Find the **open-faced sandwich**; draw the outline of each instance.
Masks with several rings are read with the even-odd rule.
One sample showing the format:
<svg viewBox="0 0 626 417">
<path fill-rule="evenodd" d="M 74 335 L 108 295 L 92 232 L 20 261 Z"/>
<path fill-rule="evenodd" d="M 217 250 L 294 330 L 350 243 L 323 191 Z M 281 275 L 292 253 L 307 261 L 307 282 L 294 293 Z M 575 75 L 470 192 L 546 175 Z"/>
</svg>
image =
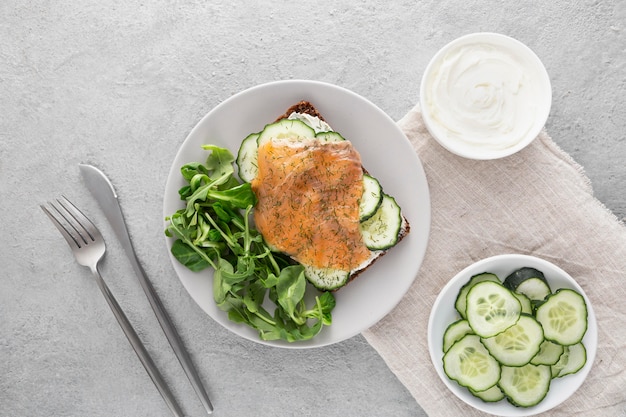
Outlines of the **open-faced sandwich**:
<svg viewBox="0 0 626 417">
<path fill-rule="evenodd" d="M 305 267 L 306 278 L 317 288 L 323 290 L 335 290 L 345 285 L 370 266 L 409 233 L 409 224 L 393 197 L 386 194 L 378 181 L 363 168 L 359 153 L 352 144 L 329 126 L 314 105 L 306 101 L 301 101 L 291 107 L 273 123 L 269 124 L 260 132 L 251 134 L 243 140 L 237 158 L 239 178 L 250 184 L 257 198 L 254 213 L 255 225 L 268 245 L 275 251 L 284 253 Z"/>
<path fill-rule="evenodd" d="M 209 153 L 204 163 L 188 162 L 180 170 L 185 183 L 178 193 L 186 205 L 167 218 L 166 234 L 173 239 L 171 252 L 180 263 L 195 272 L 213 268 L 212 286 L 213 298 L 217 307 L 228 314 L 229 320 L 255 328 L 263 340 L 285 340 L 291 342 L 311 339 L 332 322 L 332 312 L 336 304 L 333 292 L 345 285 L 401 240 L 409 231 L 409 225 L 395 200 L 384 192 L 379 182 L 363 168 L 359 154 L 350 141 L 333 131 L 316 109 L 309 102 L 300 102 L 261 131 L 243 139 L 236 159 L 229 149 L 209 144 L 201 146 Z M 239 178 L 234 174 L 237 165 Z"/>
</svg>

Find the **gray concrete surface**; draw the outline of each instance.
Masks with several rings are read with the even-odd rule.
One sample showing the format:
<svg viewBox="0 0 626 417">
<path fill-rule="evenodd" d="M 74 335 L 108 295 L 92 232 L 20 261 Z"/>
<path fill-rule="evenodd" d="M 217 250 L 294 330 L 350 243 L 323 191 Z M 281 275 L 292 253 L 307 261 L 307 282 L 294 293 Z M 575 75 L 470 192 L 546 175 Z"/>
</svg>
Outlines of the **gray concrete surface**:
<svg viewBox="0 0 626 417">
<path fill-rule="evenodd" d="M 431 56 L 443 45 L 457 36 L 476 31 L 495 31 L 515 37 L 533 48 L 544 62 L 553 82 L 554 101 L 547 128 L 554 140 L 584 166 L 598 198 L 621 219 L 626 218 L 626 109 L 626 2 L 589 0 L 540 2 L 488 0 L 360 1 L 278 2 L 263 0 L 246 2 L 236 1 L 28 1 L 6 0 L 0 3 L 0 188 L 2 211 L 0 265 L 0 416 L 168 416 L 168 411 L 124 338 L 87 270 L 76 264 L 60 236 L 37 205 L 63 193 L 96 217 L 100 212 L 79 177 L 78 162 L 91 162 L 106 170 L 116 184 L 137 251 L 200 370 L 216 406 L 215 416 L 421 416 L 424 412 L 360 335 L 331 347 L 301 351 L 272 349 L 237 338 L 217 325 L 197 307 L 176 278 L 165 252 L 162 234 L 162 192 L 171 162 L 184 137 L 207 111 L 236 92 L 267 81 L 296 78 L 321 80 L 344 86 L 370 99 L 397 120 L 418 101 L 420 76 Z M 98 218 L 110 248 L 101 270 L 190 417 L 204 414 L 161 333 L 128 263 L 106 224 Z"/>
</svg>

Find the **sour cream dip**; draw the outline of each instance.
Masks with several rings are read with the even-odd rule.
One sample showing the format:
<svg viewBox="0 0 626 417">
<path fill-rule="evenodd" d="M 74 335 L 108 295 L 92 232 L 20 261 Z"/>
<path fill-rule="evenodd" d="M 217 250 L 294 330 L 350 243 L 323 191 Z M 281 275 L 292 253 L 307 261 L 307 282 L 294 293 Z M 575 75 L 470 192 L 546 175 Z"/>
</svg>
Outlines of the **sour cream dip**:
<svg viewBox="0 0 626 417">
<path fill-rule="evenodd" d="M 546 70 L 537 56 L 527 47 L 515 39 L 502 35 L 490 33 L 477 33 L 462 37 L 447 45 L 435 55 L 429 64 L 422 80 L 420 102 L 422 112 L 426 126 L 435 139 L 447 149 L 458 155 L 474 159 L 493 159 L 507 156 L 523 148 L 537 136 L 547 120 L 551 103 L 551 86 Z"/>
</svg>

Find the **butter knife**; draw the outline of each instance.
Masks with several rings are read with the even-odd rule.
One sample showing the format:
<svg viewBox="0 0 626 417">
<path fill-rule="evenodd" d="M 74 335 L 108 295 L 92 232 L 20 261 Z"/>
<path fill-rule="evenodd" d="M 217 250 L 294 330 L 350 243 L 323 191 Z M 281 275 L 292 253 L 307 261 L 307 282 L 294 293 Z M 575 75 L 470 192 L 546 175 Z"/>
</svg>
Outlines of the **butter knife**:
<svg viewBox="0 0 626 417">
<path fill-rule="evenodd" d="M 181 339 L 171 321 L 161 301 L 138 260 L 128 232 L 122 211 L 113 185 L 103 172 L 94 166 L 80 163 L 79 167 L 88 188 L 100 206 L 121 243 L 134 269 L 142 287 L 159 322 L 165 335 L 190 382 L 208 414 L 213 413 L 213 406 L 187 351 L 184 347 Z"/>
</svg>

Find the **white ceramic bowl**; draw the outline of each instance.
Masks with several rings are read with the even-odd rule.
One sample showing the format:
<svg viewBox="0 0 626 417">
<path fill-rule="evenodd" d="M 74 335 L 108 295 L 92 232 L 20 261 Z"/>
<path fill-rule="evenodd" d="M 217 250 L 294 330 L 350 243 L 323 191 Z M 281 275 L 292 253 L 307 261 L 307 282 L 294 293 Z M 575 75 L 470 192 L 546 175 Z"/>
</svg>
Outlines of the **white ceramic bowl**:
<svg viewBox="0 0 626 417">
<path fill-rule="evenodd" d="M 522 43 L 510 37 L 494 33 L 474 33 L 457 38 L 445 46 L 432 58 L 423 75 L 420 90 L 420 104 L 425 124 L 432 136 L 447 150 L 462 157 L 481 160 L 502 158 L 517 152 L 532 142 L 544 126 L 550 112 L 552 97 L 550 79 L 541 61 L 534 52 Z"/>
<path fill-rule="evenodd" d="M 428 326 L 428 341 L 431 360 L 442 381 L 459 399 L 479 410 L 495 415 L 507 417 L 512 416 L 528 416 L 538 414 L 554 408 L 570 397 L 583 383 L 593 364 L 597 347 L 597 327 L 595 315 L 591 303 L 583 290 L 570 275 L 552 263 L 536 257 L 516 254 L 505 254 L 484 259 L 467 267 L 450 280 L 441 291 L 432 308 Z M 577 373 L 552 380 L 549 392 L 539 404 L 533 407 L 521 408 L 513 406 L 505 399 L 495 403 L 484 402 L 471 394 L 468 390 L 448 378 L 443 371 L 443 335 L 448 325 L 458 319 L 454 304 L 460 288 L 474 275 L 484 272 L 492 272 L 502 280 L 512 272 L 520 267 L 533 267 L 543 272 L 553 292 L 560 288 L 568 288 L 576 290 L 584 297 L 588 311 L 588 327 L 583 340 L 587 353 L 586 365 Z"/>
</svg>

